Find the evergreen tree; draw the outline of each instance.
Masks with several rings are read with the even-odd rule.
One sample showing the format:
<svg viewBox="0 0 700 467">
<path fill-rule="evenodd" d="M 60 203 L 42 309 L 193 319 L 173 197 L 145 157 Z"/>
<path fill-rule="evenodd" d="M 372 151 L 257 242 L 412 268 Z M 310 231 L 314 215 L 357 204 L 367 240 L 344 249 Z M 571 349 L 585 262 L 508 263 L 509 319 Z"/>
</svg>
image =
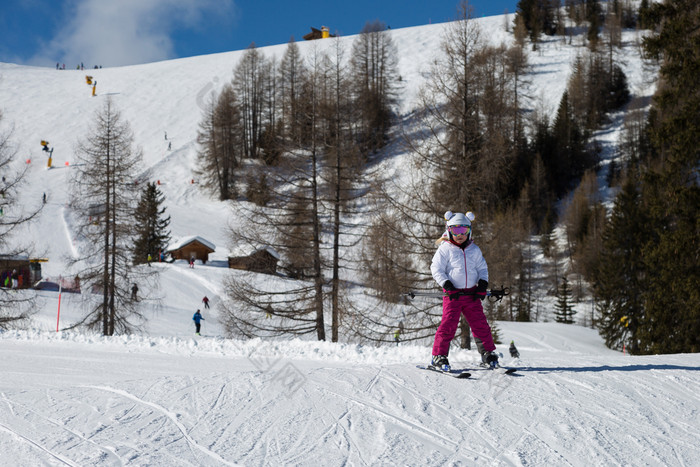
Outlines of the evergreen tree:
<svg viewBox="0 0 700 467">
<path fill-rule="evenodd" d="M 555 150 L 547 153 L 550 158 L 544 160 L 549 176 L 549 184 L 557 195 L 562 195 L 571 187 L 572 181 L 582 176 L 584 172 L 594 164 L 596 159 L 587 148 L 587 133 L 583 130 L 575 117 L 568 91 L 565 91 L 562 96 L 552 130 L 552 137 Z"/>
<path fill-rule="evenodd" d="M 700 230 L 699 226 L 700 186 L 697 175 L 700 164 L 700 67 L 700 4 L 693 0 L 669 0 L 652 5 L 650 16 L 656 21 L 657 33 L 644 39 L 644 48 L 649 56 L 661 59 L 659 86 L 653 100 L 650 134 L 652 143 L 661 160 L 651 166 L 642 179 L 642 201 L 650 217 L 646 232 L 650 241 L 645 243 L 642 252 L 649 281 L 644 292 L 645 319 L 638 330 L 642 353 L 700 352 L 700 259 Z"/>
<path fill-rule="evenodd" d="M 558 289 L 557 294 L 557 302 L 555 306 L 555 314 L 557 323 L 572 324 L 574 323 L 573 317 L 576 312 L 573 308 L 572 303 L 572 292 L 567 279 L 566 275 L 563 275 L 561 284 Z"/>
<path fill-rule="evenodd" d="M 530 37 L 533 43 L 538 42 L 540 34 L 554 35 L 557 29 L 557 25 L 555 19 L 555 10 L 559 3 L 548 0 L 519 0 L 516 6 L 516 19 L 522 17 L 524 25 L 530 33 Z"/>
<path fill-rule="evenodd" d="M 639 7 L 638 13 L 639 17 L 639 24 L 640 28 L 645 29 L 650 29 L 653 27 L 654 19 L 651 15 L 651 11 L 650 0 L 641 0 Z"/>
<path fill-rule="evenodd" d="M 647 237 L 648 223 L 647 217 L 640 204 L 640 195 L 634 179 L 629 177 L 617 198 L 603 234 L 603 246 L 594 283 L 594 292 L 600 317 L 598 328 L 608 347 L 619 350 L 625 345 L 633 355 L 638 353 L 636 330 L 644 318 L 644 310 L 642 296 L 645 285 L 644 261 L 641 252 L 644 243 L 650 239 Z M 622 317 L 627 317 L 625 327 Z"/>
<path fill-rule="evenodd" d="M 165 208 L 160 206 L 164 203 L 164 196 L 154 181 L 147 184 L 142 193 L 141 199 L 134 213 L 137 236 L 134 245 L 134 249 L 133 260 L 134 264 L 141 264 L 147 262 L 149 256 L 154 259 L 158 258 L 159 254 L 165 250 L 170 240 L 170 233 L 167 229 L 170 223 L 170 216 L 164 219 Z"/>
<path fill-rule="evenodd" d="M 600 30 L 602 23 L 602 9 L 598 0 L 586 0 L 586 19 L 589 23 L 588 34 L 588 39 L 592 50 L 595 49 L 598 44 Z"/>
</svg>

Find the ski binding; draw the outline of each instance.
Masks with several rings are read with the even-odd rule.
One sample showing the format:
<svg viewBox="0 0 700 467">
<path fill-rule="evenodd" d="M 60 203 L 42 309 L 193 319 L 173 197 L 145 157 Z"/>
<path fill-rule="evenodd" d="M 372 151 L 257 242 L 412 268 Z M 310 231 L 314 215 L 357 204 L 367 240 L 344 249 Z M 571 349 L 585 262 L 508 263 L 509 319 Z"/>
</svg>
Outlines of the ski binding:
<svg viewBox="0 0 700 467">
<path fill-rule="evenodd" d="M 509 367 L 505 367 L 498 365 L 494 366 L 488 365 L 490 364 L 481 363 L 479 366 L 484 370 L 488 370 L 496 372 L 502 374 L 512 374 L 516 372 L 518 368 Z"/>
</svg>

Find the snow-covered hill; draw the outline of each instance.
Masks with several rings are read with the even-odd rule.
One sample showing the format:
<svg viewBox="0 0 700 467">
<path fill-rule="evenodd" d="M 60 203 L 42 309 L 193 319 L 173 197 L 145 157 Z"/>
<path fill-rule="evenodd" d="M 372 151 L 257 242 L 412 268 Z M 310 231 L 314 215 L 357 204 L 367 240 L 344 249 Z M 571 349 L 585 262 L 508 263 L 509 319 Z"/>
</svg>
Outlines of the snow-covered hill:
<svg viewBox="0 0 700 467">
<path fill-rule="evenodd" d="M 413 345 L 377 348 L 298 341 L 234 341 L 211 337 L 193 338 L 126 336 L 111 338 L 63 333 L 7 332 L 0 339 L 0 464 L 4 465 L 147 465 L 152 466 L 239 465 L 601 465 L 699 466 L 700 354 L 633 357 L 606 350 L 594 330 L 552 323 L 501 323 L 503 333 L 517 342 L 523 359 L 513 362 L 523 369 L 511 377 L 474 369 L 472 380 L 459 380 L 413 367 L 426 360 L 430 348 Z M 476 353 L 454 350 L 451 356 L 453 364 L 475 368 Z"/>
<path fill-rule="evenodd" d="M 196 159 L 196 135 L 207 98 L 232 79 L 233 70 L 244 50 L 133 66 L 83 70 L 57 70 L 0 63 L 0 105 L 4 114 L 3 125 L 14 128 L 14 140 L 18 145 L 17 164 L 29 164 L 28 186 L 23 193 L 23 204 L 37 204 L 46 192 L 49 203 L 38 226 L 33 226 L 28 233 L 37 251 L 50 253 L 50 262 L 44 266 L 48 275 L 66 274 L 63 256 L 72 254 L 75 246 L 62 209 L 66 202 L 70 167 L 77 142 L 88 134 L 96 110 L 100 109 L 106 96 L 110 96 L 134 132 L 135 144 L 144 151 L 143 177 L 153 181 L 160 181 L 168 213 L 172 218 L 171 229 L 174 237 L 203 234 L 218 247 L 214 259 L 226 259 L 230 247 L 225 219 L 233 217 L 226 204 L 214 200 L 198 185 L 194 171 Z M 530 110 L 555 112 L 569 76 L 571 62 L 585 49 L 575 37 L 573 46 L 566 45 L 566 39 L 556 38 L 542 44 L 540 51 L 529 54 L 530 72 L 528 78 L 530 84 L 523 94 L 529 97 Z M 418 92 L 432 61 L 440 52 L 440 43 L 445 23 L 392 30 L 392 36 L 398 49 L 401 86 L 399 112 L 404 113 L 415 108 Z M 619 54 L 619 60 L 627 75 L 633 95 L 648 98 L 653 91 L 653 82 L 643 73 L 637 46 L 638 32 L 625 32 L 625 46 Z M 505 31 L 503 15 L 477 19 L 487 38 L 495 44 L 512 42 L 512 35 Z M 612 127 L 598 134 L 606 155 L 611 154 L 617 128 Z M 53 169 L 46 171 L 47 153 L 42 152 L 40 140 L 47 140 L 53 149 Z M 286 44 L 259 49 L 268 57 L 282 57 Z M 333 44 L 315 41 L 298 43 L 302 53 L 310 53 L 314 46 L 329 47 Z M 86 84 L 86 74 L 97 81 L 97 96 L 92 98 L 92 87 Z M 340 39 L 348 51 L 351 47 L 354 35 Z"/>
<path fill-rule="evenodd" d="M 226 230 L 236 213 L 204 192 L 194 176 L 197 127 L 203 102 L 229 79 L 242 51 L 234 52 L 111 69 L 67 71 L 0 64 L 0 99 L 5 125 L 14 127 L 18 165 L 28 164 L 27 183 L 18 209 L 40 203 L 44 192 L 49 200 L 37 223 L 21 235 L 50 259 L 43 266 L 46 277 L 71 276 L 64 259 L 75 254 L 76 244 L 66 203 L 74 146 L 87 132 L 95 111 L 109 95 L 130 123 L 144 155 L 143 177 L 160 181 L 174 236 L 201 235 L 218 247 L 210 263 L 190 269 L 184 263 L 158 264 L 161 288 L 141 304 L 148 321 L 136 335 L 108 338 L 80 332 L 56 332 L 59 299 L 55 292 L 39 291 L 38 310 L 29 330 L 0 332 L 0 465 L 477 465 L 699 465 L 700 355 L 632 357 L 607 350 L 594 330 L 550 323 L 498 323 L 505 343 L 515 340 L 523 359 L 503 359 L 522 368 L 515 377 L 503 377 L 475 369 L 473 380 L 457 380 L 414 368 L 429 359 L 429 343 L 378 347 L 293 340 L 227 340 L 217 319 L 230 246 Z M 438 52 L 442 24 L 391 31 L 399 50 L 402 81 L 400 112 L 410 112 L 430 62 Z M 530 57 L 530 104 L 554 112 L 564 89 L 571 62 L 582 49 L 553 39 Z M 626 32 L 622 63 L 635 96 L 650 97 L 654 85 L 644 75 L 635 45 L 636 33 Z M 84 314 L 77 296 L 64 293 L 61 299 L 60 327 L 75 322 Z M 478 19 L 493 42 L 509 41 L 502 16 Z M 205 294 L 212 300 L 212 310 L 204 310 L 203 337 L 194 339 L 191 316 Z M 450 357 L 453 365 L 475 368 L 477 353 L 453 348 Z M 619 120 L 597 136 L 609 156 L 619 128 Z M 53 169 L 46 170 L 46 157 L 39 144 L 43 138 L 54 148 Z M 282 55 L 285 44 L 261 49 L 267 55 Z M 97 98 L 84 81 L 87 73 L 97 80 Z M 394 154 L 391 167 L 400 171 L 402 154 Z M 341 39 L 349 48 L 353 37 Z M 313 44 L 300 43 L 303 52 Z"/>
</svg>

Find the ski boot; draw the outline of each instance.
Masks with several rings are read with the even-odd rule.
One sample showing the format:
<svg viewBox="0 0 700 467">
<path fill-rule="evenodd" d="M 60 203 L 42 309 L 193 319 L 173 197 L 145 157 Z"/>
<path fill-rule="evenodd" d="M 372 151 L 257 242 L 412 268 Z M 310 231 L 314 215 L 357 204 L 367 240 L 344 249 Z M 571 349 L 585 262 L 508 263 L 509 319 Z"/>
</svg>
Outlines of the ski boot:
<svg viewBox="0 0 700 467">
<path fill-rule="evenodd" d="M 481 366 L 492 369 L 495 369 L 500 367 L 498 360 L 500 355 L 494 351 L 489 351 L 491 352 L 486 352 L 482 354 L 482 362 Z"/>
<path fill-rule="evenodd" d="M 430 366 L 434 367 L 436 369 L 443 371 L 450 371 L 450 365 L 447 356 L 443 355 L 433 355 Z"/>
</svg>

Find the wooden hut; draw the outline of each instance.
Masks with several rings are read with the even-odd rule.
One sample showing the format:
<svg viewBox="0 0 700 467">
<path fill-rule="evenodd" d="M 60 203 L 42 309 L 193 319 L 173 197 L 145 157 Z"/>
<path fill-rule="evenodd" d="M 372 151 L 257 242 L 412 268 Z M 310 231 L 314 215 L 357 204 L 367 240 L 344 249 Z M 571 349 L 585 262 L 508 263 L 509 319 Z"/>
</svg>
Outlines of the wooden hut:
<svg viewBox="0 0 700 467">
<path fill-rule="evenodd" d="M 168 247 L 167 251 L 173 259 L 183 259 L 188 261 L 199 260 L 204 264 L 209 260 L 209 254 L 215 252 L 215 245 L 207 240 L 199 236 L 190 236 L 182 238 Z"/>
<path fill-rule="evenodd" d="M 280 255 L 271 247 L 267 246 L 256 249 L 248 254 L 243 253 L 239 256 L 232 256 L 228 258 L 228 262 L 229 268 L 239 269 L 268 274 L 275 274 Z"/>
<path fill-rule="evenodd" d="M 303 40 L 313 40 L 326 38 L 333 37 L 337 37 L 330 33 L 328 27 L 322 26 L 320 30 L 311 26 L 311 32 L 303 36 Z"/>
</svg>

